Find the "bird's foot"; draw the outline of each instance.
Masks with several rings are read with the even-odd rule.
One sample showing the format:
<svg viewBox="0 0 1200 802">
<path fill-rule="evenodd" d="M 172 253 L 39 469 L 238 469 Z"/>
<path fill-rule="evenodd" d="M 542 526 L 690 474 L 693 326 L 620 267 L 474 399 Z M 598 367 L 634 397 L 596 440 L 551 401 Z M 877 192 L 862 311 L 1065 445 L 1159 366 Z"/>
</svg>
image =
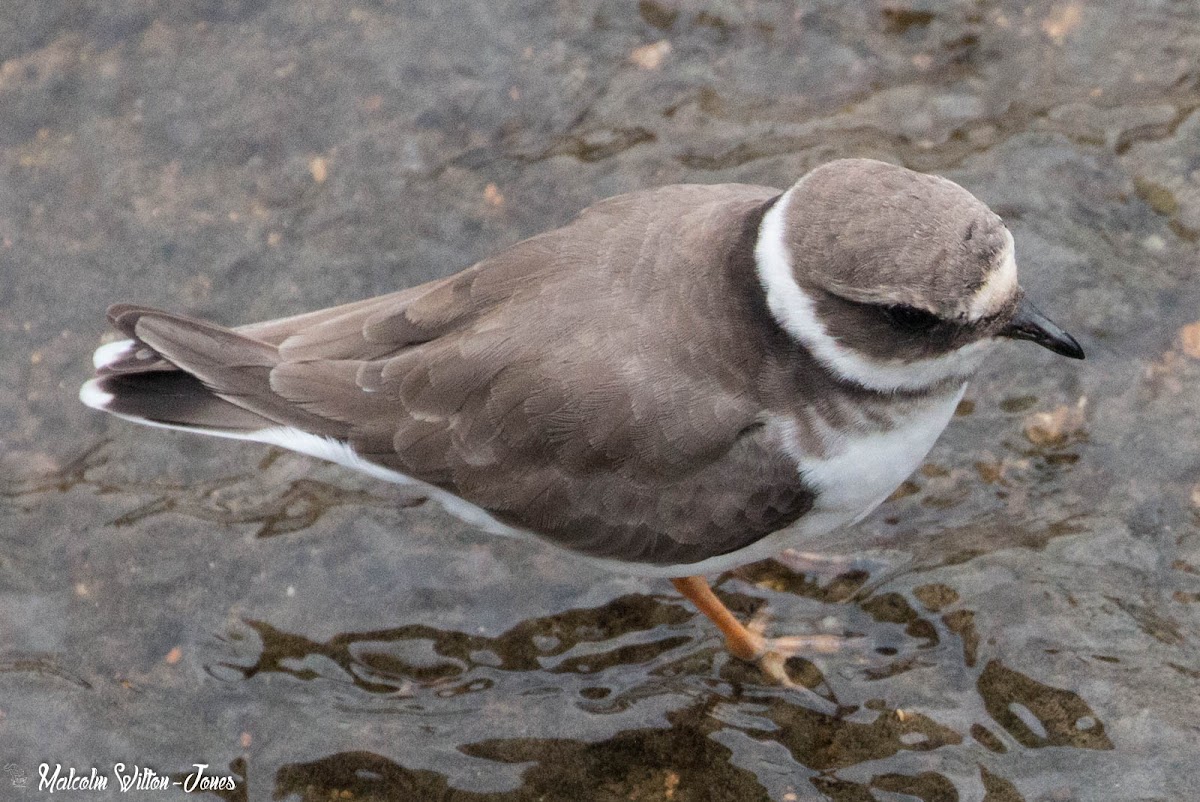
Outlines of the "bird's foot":
<svg viewBox="0 0 1200 802">
<path fill-rule="evenodd" d="M 850 639 L 843 636 L 823 634 L 786 636 L 769 638 L 765 635 L 769 621 L 769 616 L 765 609 L 756 614 L 746 626 L 744 638 L 727 640 L 727 647 L 733 655 L 748 662 L 756 663 L 770 677 L 786 687 L 798 687 L 784 669 L 789 658 L 817 654 L 831 654 L 842 650 Z"/>
</svg>

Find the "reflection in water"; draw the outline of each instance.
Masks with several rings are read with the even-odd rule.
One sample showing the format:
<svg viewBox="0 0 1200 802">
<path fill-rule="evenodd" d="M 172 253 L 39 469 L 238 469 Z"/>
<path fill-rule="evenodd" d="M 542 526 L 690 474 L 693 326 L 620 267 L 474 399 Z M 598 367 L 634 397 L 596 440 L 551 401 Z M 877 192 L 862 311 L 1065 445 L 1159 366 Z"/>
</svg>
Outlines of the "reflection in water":
<svg viewBox="0 0 1200 802">
<path fill-rule="evenodd" d="M 295 799 L 301 802 L 327 802 L 340 799 L 373 800 L 482 800 L 486 795 L 452 789 L 444 776 L 433 771 L 409 769 L 383 757 L 369 752 L 344 752 L 310 762 L 283 765 L 276 774 L 273 799 Z"/>
<path fill-rule="evenodd" d="M 474 801 L 577 800 L 696 799 L 764 800 L 770 797 L 752 773 L 733 764 L 731 750 L 709 736 L 723 727 L 714 715 L 710 698 L 668 715 L 669 727 L 626 730 L 606 740 L 592 743 L 569 739 L 497 739 L 461 745 L 460 751 L 470 756 L 510 764 L 533 764 L 521 773 L 522 785 L 512 791 L 484 794 L 452 788 L 444 775 L 434 771 L 410 769 L 382 756 L 366 752 L 339 753 L 314 761 L 283 766 L 275 776 L 274 799 L 293 798 L 313 802 L 330 799 Z M 958 735 L 922 716 L 904 716 L 892 711 L 880 714 L 876 724 L 857 728 L 820 715 L 800 713 L 804 720 L 773 719 L 782 727 L 776 734 L 761 733 L 761 737 L 782 742 L 798 731 L 804 735 L 787 743 L 801 762 L 819 771 L 809 778 L 812 788 L 834 801 L 872 802 L 872 789 L 908 795 L 929 802 L 950 802 L 960 797 L 950 779 L 933 771 L 876 774 L 863 784 L 838 777 L 835 769 L 887 756 L 901 749 L 932 749 L 960 741 Z M 1023 802 L 1023 798 L 1010 781 L 980 765 L 978 774 L 985 793 L 984 802 Z M 918 746 L 912 746 L 914 733 L 928 737 Z M 778 711 L 789 705 L 778 701 Z"/>
<path fill-rule="evenodd" d="M 853 708 L 830 715 L 799 706 L 785 698 L 762 698 L 761 702 L 766 707 L 763 717 L 775 724 L 775 730 L 748 733 L 757 739 L 777 742 L 785 746 L 799 763 L 821 772 L 827 772 L 869 761 L 889 757 L 901 751 L 929 751 L 943 746 L 961 743 L 962 736 L 922 714 L 909 711 L 876 709 L 873 719 L 866 723 L 848 718 L 847 714 L 860 712 Z M 861 712 L 855 719 L 862 718 Z"/>
<path fill-rule="evenodd" d="M 815 791 L 832 800 L 876 800 L 873 790 L 928 800 L 957 800 L 960 792 L 949 778 L 934 771 L 880 772 L 863 781 L 843 776 L 847 769 L 895 757 L 978 743 L 993 754 L 1047 746 L 1105 750 L 1113 747 L 1092 708 L 1072 691 L 1046 685 L 992 659 L 979 671 L 974 687 L 987 720 L 972 722 L 964 732 L 937 720 L 937 713 L 894 708 L 879 698 L 857 705 L 836 704 L 834 713 L 812 709 L 801 695 L 764 684 L 753 668 L 722 658 L 716 649 L 699 656 L 673 628 L 687 624 L 694 614 L 679 602 L 630 594 L 602 606 L 528 620 L 493 638 L 419 625 L 337 635 L 322 643 L 280 630 L 262 621 L 247 622 L 262 641 L 254 664 L 235 668 L 245 680 L 270 671 L 303 680 L 330 679 L 349 683 L 360 693 L 406 697 L 428 689 L 438 696 L 486 692 L 505 681 L 501 672 L 593 675 L 596 681 L 578 690 L 577 708 L 597 716 L 626 709 L 641 700 L 680 690 L 680 684 L 663 685 L 670 677 L 702 677 L 705 690 L 695 702 L 667 714 L 668 727 L 625 730 L 597 743 L 560 738 L 504 738 L 461 744 L 457 749 L 473 757 L 510 764 L 527 763 L 520 789 L 485 795 L 456 789 L 438 772 L 410 769 L 383 756 L 364 752 L 339 753 L 310 763 L 287 765 L 276 774 L 275 797 L 383 799 L 767 799 L 767 792 L 752 773 L 744 770 L 719 733 L 783 747 L 799 766 L 797 800 Z M 917 662 L 906 656 L 862 671 L 869 683 L 903 672 L 895 666 L 909 659 L 909 668 L 930 667 L 951 653 L 937 647 L 958 635 L 965 666 L 973 665 L 980 647 L 972 610 L 955 609 L 960 595 L 945 584 L 920 585 L 910 597 L 891 591 L 854 602 L 878 624 L 902 631 L 914 651 L 930 655 Z M 980 764 L 978 777 L 988 802 L 1023 800 L 1011 780 Z M 803 577 L 795 582 L 809 596 L 847 598 L 864 578 L 840 578 L 823 587 Z M 834 691 L 813 662 L 794 660 L 797 680 L 834 698 Z M 635 665 L 644 675 L 640 683 L 613 696 L 600 675 L 614 670 L 627 676 Z M 752 610 L 761 600 L 739 593 L 723 594 L 736 609 Z M 770 566 L 749 570 L 770 576 Z M 703 789 L 723 789 L 713 798 Z"/>
<path fill-rule="evenodd" d="M 485 794 L 455 789 L 436 771 L 410 769 L 368 751 L 339 753 L 315 761 L 284 766 L 276 774 L 274 798 L 318 802 L 334 799 L 377 800 L 438 800 L 445 802 L 603 801 L 650 800 L 734 800 L 752 802 L 771 798 L 749 771 L 730 765 L 730 751 L 709 739 L 688 721 L 698 712 L 692 709 L 676 717 L 669 729 L 628 731 L 598 745 L 563 739 L 493 741 L 465 746 L 464 753 L 510 763 L 529 762 L 536 764 L 523 774 L 521 787 L 508 792 Z M 933 771 L 910 775 L 891 773 L 875 775 L 865 784 L 849 782 L 827 774 L 811 778 L 812 787 L 834 802 L 876 802 L 870 788 L 906 795 L 928 802 L 955 802 L 960 796 L 951 781 Z M 1010 782 L 981 767 L 980 776 L 986 795 L 983 802 L 1025 802 Z"/>
<path fill-rule="evenodd" d="M 1031 748 L 1058 746 L 1107 750 L 1114 747 L 1091 708 L 1074 692 L 1047 686 L 1004 666 L 997 660 L 992 660 L 985 667 L 978 680 L 977 688 L 990 716 L 1023 746 Z"/>
<path fill-rule="evenodd" d="M 409 769 L 379 755 L 362 752 L 339 753 L 313 762 L 283 766 L 276 774 L 274 799 L 291 798 L 314 802 L 337 799 L 394 800 L 443 800 L 447 802 L 551 800 L 592 801 L 733 799 L 751 802 L 770 799 L 751 771 L 732 765 L 730 750 L 707 736 L 712 728 L 704 702 L 671 715 L 668 728 L 627 730 L 597 744 L 570 739 L 511 739 L 484 741 L 459 747 L 466 755 L 506 763 L 533 763 L 522 774 L 522 786 L 509 792 L 485 794 L 452 789 L 444 776 L 434 771 Z"/>
<path fill-rule="evenodd" d="M 386 694 L 410 689 L 413 684 L 450 691 L 446 684 L 480 668 L 519 671 L 590 674 L 616 666 L 641 665 L 688 642 L 688 638 L 665 635 L 648 643 L 621 646 L 585 655 L 566 655 L 582 644 L 604 644 L 626 635 L 684 623 L 692 617 L 681 601 L 669 602 L 646 596 L 630 595 L 614 599 L 602 607 L 525 621 L 496 637 L 474 635 L 417 624 L 378 631 L 338 634 L 322 644 L 299 635 L 283 632 L 262 621 L 246 622 L 260 637 L 263 647 L 257 661 L 249 667 L 234 667 L 247 679 L 263 672 L 281 672 L 305 680 L 318 678 L 312 657 L 321 657 L 340 667 L 353 684 L 365 692 Z M 484 689 L 468 683 L 457 687 L 460 692 Z"/>
<path fill-rule="evenodd" d="M 867 785 L 847 782 L 830 777 L 822 777 L 814 780 L 814 785 L 830 799 L 836 802 L 872 802 L 877 799 L 868 789 L 874 788 L 899 794 L 903 794 L 929 802 L 957 802 L 959 796 L 953 784 L 942 775 L 932 772 L 923 772 L 916 775 L 888 774 L 875 775 Z"/>
<path fill-rule="evenodd" d="M 1024 798 L 1018 791 L 1012 782 L 999 776 L 980 766 L 980 776 L 985 792 L 982 802 L 1025 802 Z"/>
</svg>

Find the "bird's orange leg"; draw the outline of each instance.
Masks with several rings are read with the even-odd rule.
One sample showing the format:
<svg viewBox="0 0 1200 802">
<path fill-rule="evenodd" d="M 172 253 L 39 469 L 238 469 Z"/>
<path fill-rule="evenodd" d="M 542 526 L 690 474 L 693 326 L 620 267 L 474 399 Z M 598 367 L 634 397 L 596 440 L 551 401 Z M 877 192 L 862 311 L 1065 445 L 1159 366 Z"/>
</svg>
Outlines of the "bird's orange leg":
<svg viewBox="0 0 1200 802">
<path fill-rule="evenodd" d="M 743 625 L 714 593 L 706 579 L 701 576 L 690 576 L 671 580 L 676 589 L 689 600 L 705 615 L 715 623 L 725 636 L 728 650 L 736 657 L 751 662 L 759 660 L 766 652 L 766 642 L 762 635 L 753 632 Z"/>
<path fill-rule="evenodd" d="M 674 587 L 688 599 L 707 617 L 714 622 L 725 636 L 728 651 L 739 659 L 758 664 L 766 674 L 786 686 L 798 687 L 786 673 L 785 664 L 788 658 L 805 653 L 830 653 L 838 651 L 845 643 L 845 637 L 821 634 L 767 639 L 763 634 L 766 627 L 766 614 L 759 615 L 747 625 L 743 625 L 714 593 L 706 579 L 701 575 L 672 579 Z"/>
</svg>

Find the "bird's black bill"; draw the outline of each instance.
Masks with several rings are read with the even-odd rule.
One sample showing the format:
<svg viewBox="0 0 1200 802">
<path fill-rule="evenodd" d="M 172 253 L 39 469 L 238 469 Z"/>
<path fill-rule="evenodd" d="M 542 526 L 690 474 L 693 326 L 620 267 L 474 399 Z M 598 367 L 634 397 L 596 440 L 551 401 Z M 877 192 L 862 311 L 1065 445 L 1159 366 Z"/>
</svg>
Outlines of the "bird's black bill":
<svg viewBox="0 0 1200 802">
<path fill-rule="evenodd" d="M 1085 354 L 1078 342 L 1069 334 L 1042 314 L 1028 299 L 1022 299 L 1013 317 L 1005 328 L 1000 332 L 1001 336 L 1032 341 L 1058 354 L 1075 359 L 1084 359 Z"/>
</svg>

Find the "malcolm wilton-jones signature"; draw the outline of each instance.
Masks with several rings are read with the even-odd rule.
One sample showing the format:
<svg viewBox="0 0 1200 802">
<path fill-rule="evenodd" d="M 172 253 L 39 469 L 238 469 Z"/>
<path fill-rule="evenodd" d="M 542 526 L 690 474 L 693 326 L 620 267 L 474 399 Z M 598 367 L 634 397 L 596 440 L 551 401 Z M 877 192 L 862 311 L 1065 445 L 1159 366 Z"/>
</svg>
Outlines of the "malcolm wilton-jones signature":
<svg viewBox="0 0 1200 802">
<path fill-rule="evenodd" d="M 207 774 L 208 764 L 193 764 L 194 771 L 179 779 L 161 774 L 148 767 L 135 765 L 129 766 L 120 762 L 113 765 L 111 772 L 115 784 L 110 786 L 110 777 L 93 767 L 86 771 L 78 771 L 73 767 L 65 767 L 56 763 L 53 768 L 47 763 L 40 764 L 38 770 L 39 779 L 36 788 L 40 791 L 102 791 L 115 790 L 123 793 L 135 790 L 142 791 L 165 790 L 176 786 L 188 793 L 199 791 L 223 791 L 236 789 L 235 777 Z"/>
</svg>

